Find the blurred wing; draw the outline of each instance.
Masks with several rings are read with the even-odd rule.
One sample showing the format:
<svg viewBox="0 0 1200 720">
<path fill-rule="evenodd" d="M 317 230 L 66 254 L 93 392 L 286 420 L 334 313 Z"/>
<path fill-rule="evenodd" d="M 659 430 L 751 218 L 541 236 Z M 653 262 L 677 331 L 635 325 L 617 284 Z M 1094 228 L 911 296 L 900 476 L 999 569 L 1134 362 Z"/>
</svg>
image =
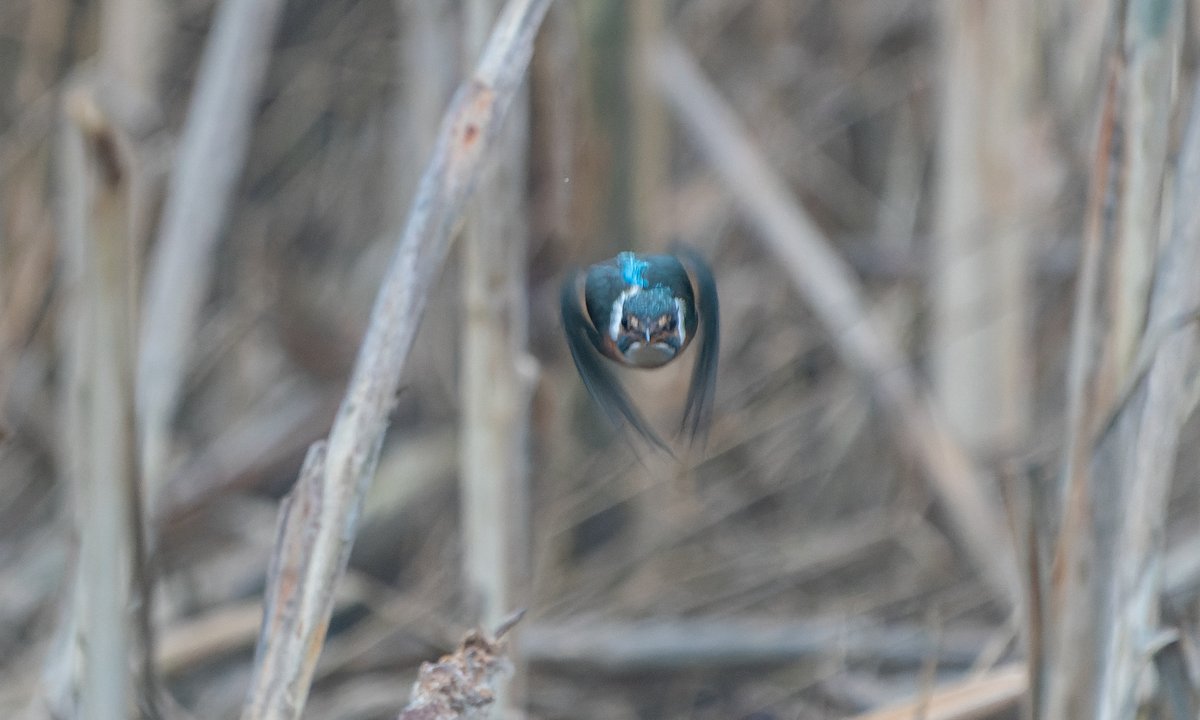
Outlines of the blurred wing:
<svg viewBox="0 0 1200 720">
<path fill-rule="evenodd" d="M 561 308 L 563 327 L 569 349 L 578 372 L 593 400 L 599 404 L 614 425 L 620 426 L 624 420 L 649 442 L 670 454 L 669 449 L 641 416 L 617 379 L 604 365 L 604 358 L 600 355 L 601 341 L 600 334 L 585 315 L 579 301 L 577 271 L 570 271 L 561 291 Z"/>
<path fill-rule="evenodd" d="M 697 309 L 701 331 L 699 350 L 694 366 L 680 431 L 689 430 L 692 441 L 699 437 L 706 438 L 711 422 L 717 372 L 720 334 L 718 291 L 710 267 L 698 253 L 686 246 L 676 246 L 676 253 L 683 258 L 691 270 L 695 285 Z"/>
</svg>

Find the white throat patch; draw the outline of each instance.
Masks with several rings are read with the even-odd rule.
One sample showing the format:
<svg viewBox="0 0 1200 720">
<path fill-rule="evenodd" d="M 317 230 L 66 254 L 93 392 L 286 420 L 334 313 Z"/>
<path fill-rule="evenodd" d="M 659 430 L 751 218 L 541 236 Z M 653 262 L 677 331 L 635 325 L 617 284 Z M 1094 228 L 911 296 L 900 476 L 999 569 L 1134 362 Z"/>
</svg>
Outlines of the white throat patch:
<svg viewBox="0 0 1200 720">
<path fill-rule="evenodd" d="M 620 330 L 621 321 L 623 317 L 623 308 L 625 303 L 628 298 L 638 293 L 642 289 L 638 286 L 634 285 L 623 291 L 616 299 L 613 303 L 610 318 L 609 334 L 611 339 L 615 342 L 617 340 Z"/>
</svg>

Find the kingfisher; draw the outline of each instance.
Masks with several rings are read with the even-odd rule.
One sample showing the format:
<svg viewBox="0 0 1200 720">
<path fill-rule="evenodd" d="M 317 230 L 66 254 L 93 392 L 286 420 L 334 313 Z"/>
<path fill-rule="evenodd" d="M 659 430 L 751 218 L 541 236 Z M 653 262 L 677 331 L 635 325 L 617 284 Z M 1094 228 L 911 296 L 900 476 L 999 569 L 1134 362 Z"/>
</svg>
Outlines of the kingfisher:
<svg viewBox="0 0 1200 720">
<path fill-rule="evenodd" d="M 590 266 L 585 272 L 569 271 L 561 290 L 561 307 L 563 327 L 572 358 L 588 392 L 616 426 L 626 422 L 645 439 L 669 453 L 669 448 L 640 414 L 628 394 L 603 359 L 634 369 L 655 369 L 676 360 L 699 335 L 698 349 L 679 431 L 689 431 L 692 441 L 706 433 L 710 422 L 717 370 L 719 338 L 719 304 L 716 284 L 709 266 L 697 252 L 679 245 L 672 254 L 650 255 L 622 252 L 613 259 Z M 580 280 L 582 276 L 584 305 L 580 305 Z"/>
</svg>

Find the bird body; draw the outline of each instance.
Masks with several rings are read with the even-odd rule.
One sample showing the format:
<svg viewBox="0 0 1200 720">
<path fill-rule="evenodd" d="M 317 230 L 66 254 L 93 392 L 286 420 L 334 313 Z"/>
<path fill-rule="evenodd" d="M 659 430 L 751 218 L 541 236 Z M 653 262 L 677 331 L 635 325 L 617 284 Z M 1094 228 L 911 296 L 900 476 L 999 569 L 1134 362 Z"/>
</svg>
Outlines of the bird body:
<svg viewBox="0 0 1200 720">
<path fill-rule="evenodd" d="M 674 254 L 644 256 L 624 251 L 611 260 L 593 265 L 583 274 L 583 308 L 579 302 L 579 272 L 570 272 L 562 288 L 562 311 L 564 330 L 577 370 L 594 400 L 601 406 L 615 423 L 626 421 L 651 442 L 665 449 L 665 445 L 644 421 L 619 382 L 602 362 L 602 357 L 629 368 L 646 369 L 658 368 L 678 358 L 699 334 L 701 348 L 693 371 L 683 421 L 685 429 L 690 424 L 693 437 L 707 429 L 716 373 L 719 336 L 719 304 L 711 270 L 699 255 L 683 247 Z"/>
<path fill-rule="evenodd" d="M 601 336 L 601 352 L 610 359 L 627 366 L 641 368 L 655 368 L 667 363 L 681 353 L 695 333 L 697 320 L 692 287 L 685 269 L 676 257 L 669 255 L 639 257 L 626 251 L 611 261 L 592 266 L 586 275 L 584 293 L 586 308 L 590 320 Z"/>
</svg>

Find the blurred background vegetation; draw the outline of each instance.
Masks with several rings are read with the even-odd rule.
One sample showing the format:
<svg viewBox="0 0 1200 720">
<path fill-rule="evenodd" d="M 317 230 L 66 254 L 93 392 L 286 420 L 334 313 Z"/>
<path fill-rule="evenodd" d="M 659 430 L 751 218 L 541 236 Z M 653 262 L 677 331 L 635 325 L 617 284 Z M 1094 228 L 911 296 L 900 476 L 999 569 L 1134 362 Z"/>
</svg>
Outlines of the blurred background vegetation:
<svg viewBox="0 0 1200 720">
<path fill-rule="evenodd" d="M 1168 29 L 1143 41 L 1125 19 L 1132 0 L 890 0 L 560 0 L 546 17 L 508 143 L 524 167 L 498 178 L 519 196 L 514 219 L 477 211 L 471 225 L 515 230 L 531 385 L 514 536 L 513 605 L 529 608 L 513 642 L 519 693 L 531 718 L 841 718 L 911 701 L 917 715 L 943 683 L 975 678 L 967 709 L 933 717 L 1017 717 L 1029 689 L 1020 665 L 1029 658 L 1028 578 L 1046 579 L 1048 545 L 1023 546 L 1029 528 L 1056 527 L 1060 508 L 1038 506 L 1071 444 L 1070 338 L 1084 238 L 1115 222 L 1165 229 L 1195 62 L 1194 3 L 1161 1 Z M 294 482 L 307 446 L 329 432 L 379 283 L 451 92 L 470 67 L 467 3 L 418 0 L 291 0 L 260 3 L 269 63 L 247 106 L 252 124 L 227 197 L 216 191 L 187 223 L 214 222 L 212 247 L 195 271 L 203 281 L 162 448 L 141 460 L 155 666 L 167 717 L 236 718 L 246 693 L 280 499 Z M 72 128 L 88 129 L 93 105 L 115 129 L 135 204 L 129 274 L 144 291 L 205 48 L 224 0 L 6 0 L 0 8 L 0 717 L 45 717 L 74 693 L 69 631 L 75 613 L 101 590 L 73 583 L 89 516 L 107 511 L 79 485 L 71 375 L 98 350 L 77 340 L 78 279 L 71 256 Z M 445 653 L 478 618 L 478 601 L 464 590 L 459 492 L 464 302 L 460 245 L 435 283 L 405 375 L 305 715 L 314 718 L 393 718 L 404 703 L 418 663 Z M 920 462 L 809 301 L 681 125 L 646 68 L 665 33 L 690 52 L 823 237 L 855 272 L 873 322 L 898 341 L 904 364 L 988 482 L 990 522 L 1015 536 L 1023 582 L 1007 596 L 988 579 Z M 659 251 L 679 239 L 710 258 L 722 296 L 721 362 L 713 430 L 706 447 L 677 447 L 677 460 L 638 450 L 611 429 L 584 393 L 558 329 L 558 289 L 567 270 L 628 250 Z M 1187 649 L 1196 636 L 1200 510 L 1196 427 L 1186 426 L 1168 501 L 1165 614 Z M 665 431 L 679 421 L 690 366 L 628 378 L 647 417 Z M 1111 151 L 1105 120 L 1126 117 L 1114 157 L 1138 156 L 1151 170 L 1109 187 L 1095 160 Z M 1155 254 L 1131 281 L 1135 346 Z M 1124 74 L 1115 109 L 1104 98 L 1116 65 Z M 1099 323 L 1120 328 L 1116 310 Z"/>
</svg>

